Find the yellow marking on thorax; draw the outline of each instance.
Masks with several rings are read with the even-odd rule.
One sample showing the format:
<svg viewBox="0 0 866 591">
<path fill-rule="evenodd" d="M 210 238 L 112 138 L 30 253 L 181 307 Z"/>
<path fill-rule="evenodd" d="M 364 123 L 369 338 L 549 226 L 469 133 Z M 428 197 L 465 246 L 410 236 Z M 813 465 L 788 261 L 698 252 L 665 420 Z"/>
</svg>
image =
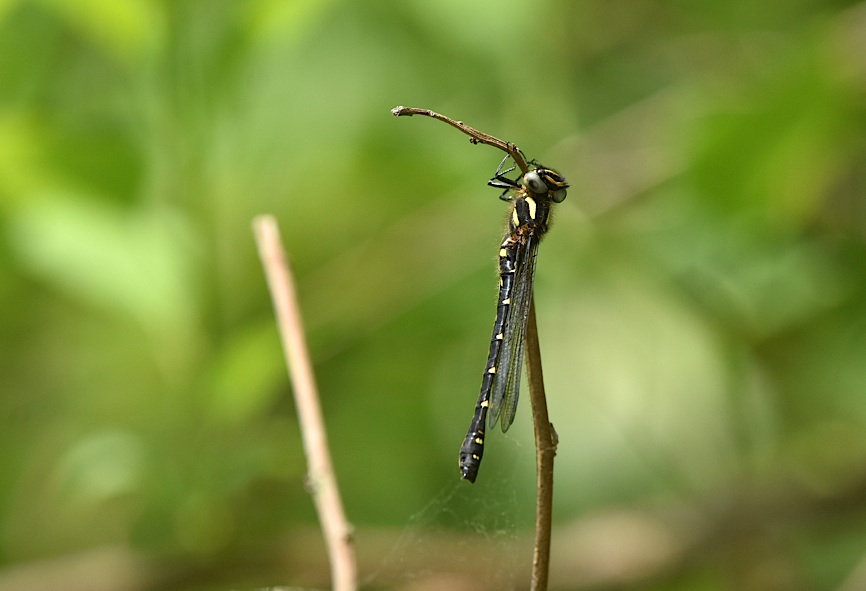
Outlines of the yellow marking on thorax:
<svg viewBox="0 0 866 591">
<path fill-rule="evenodd" d="M 534 220 L 536 216 L 537 205 L 534 199 L 528 196 L 525 199 L 529 212 L 529 217 Z"/>
</svg>

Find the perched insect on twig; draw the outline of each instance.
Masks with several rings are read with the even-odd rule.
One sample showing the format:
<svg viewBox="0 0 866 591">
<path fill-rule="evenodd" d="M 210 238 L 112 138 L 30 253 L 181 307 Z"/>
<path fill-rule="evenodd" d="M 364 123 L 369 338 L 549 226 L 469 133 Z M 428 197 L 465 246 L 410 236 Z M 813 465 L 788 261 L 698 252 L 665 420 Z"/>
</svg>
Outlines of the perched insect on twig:
<svg viewBox="0 0 866 591">
<path fill-rule="evenodd" d="M 488 414 L 492 427 L 499 418 L 504 432 L 513 422 L 519 390 L 522 358 L 525 350 L 535 437 L 537 468 L 536 531 L 530 591 L 546 591 L 548 583 L 552 518 L 553 462 L 559 438 L 549 420 L 544 388 L 533 298 L 534 271 L 538 244 L 550 226 L 552 204 L 565 200 L 568 184 L 560 174 L 531 160 L 527 161 L 516 145 L 479 131 L 461 122 L 427 109 L 396 107 L 391 112 L 396 116 L 424 115 L 445 122 L 470 136 L 470 141 L 497 147 L 507 153 L 488 184 L 504 190 L 501 198 L 512 203 L 508 230 L 499 249 L 499 297 L 488 359 L 482 380 L 481 391 L 469 430 L 460 451 L 461 477 L 474 483 L 481 462 Z M 515 168 L 501 170 L 510 156 L 521 173 L 515 180 L 505 176 Z"/>
<path fill-rule="evenodd" d="M 499 296 L 488 358 L 474 415 L 460 452 L 460 467 L 462 478 L 475 482 L 482 457 L 485 433 L 488 425 L 493 428 L 499 420 L 504 433 L 513 422 L 518 399 L 527 325 L 533 301 L 533 290 L 536 256 L 540 240 L 549 229 L 551 206 L 565 199 L 569 183 L 556 171 L 525 158 L 517 146 L 479 131 L 461 122 L 426 109 L 398 107 L 391 111 L 396 116 L 424 115 L 443 121 L 470 135 L 471 141 L 494 146 L 508 153 L 487 184 L 504 190 L 500 198 L 511 203 L 508 228 L 499 249 Z M 515 180 L 505 176 L 519 167 L 521 173 Z M 515 162 L 515 166 L 502 170 L 509 158 Z"/>
</svg>

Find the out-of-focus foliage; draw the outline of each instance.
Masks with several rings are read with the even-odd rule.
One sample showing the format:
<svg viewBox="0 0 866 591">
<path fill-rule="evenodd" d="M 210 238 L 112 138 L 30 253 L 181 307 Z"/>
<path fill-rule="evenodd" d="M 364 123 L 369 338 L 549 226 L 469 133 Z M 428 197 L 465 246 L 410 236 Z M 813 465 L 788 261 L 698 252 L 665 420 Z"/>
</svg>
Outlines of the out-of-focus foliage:
<svg viewBox="0 0 866 591">
<path fill-rule="evenodd" d="M 539 254 L 536 297 L 551 416 L 559 434 L 553 576 L 555 588 L 728 589 L 866 589 L 866 73 L 866 4 L 838 2 L 371 2 L 252 0 L 0 0 L 0 553 L 0 589 L 59 588 L 106 589 L 225 589 L 277 584 L 328 585 L 308 494 L 299 431 L 249 221 L 260 212 L 276 214 L 293 262 L 344 500 L 356 528 L 365 576 L 378 569 L 395 542 L 375 546 L 373 531 L 398 533 L 433 498 L 425 527 L 448 526 L 461 560 L 417 565 L 395 577 L 452 576 L 477 588 L 501 588 L 501 578 L 465 574 L 475 552 L 496 569 L 495 540 L 467 536 L 493 514 L 521 537 L 532 518 L 534 469 L 527 399 L 508 438 L 492 434 L 477 486 L 457 483 L 456 457 L 476 396 L 494 309 L 495 257 L 505 207 L 484 184 L 501 157 L 431 119 L 393 119 L 387 111 L 397 104 L 434 108 L 511 141 L 567 177 L 573 185 Z M 392 585 L 381 572 L 372 588 Z M 524 587 L 522 566 L 510 583 Z"/>
</svg>

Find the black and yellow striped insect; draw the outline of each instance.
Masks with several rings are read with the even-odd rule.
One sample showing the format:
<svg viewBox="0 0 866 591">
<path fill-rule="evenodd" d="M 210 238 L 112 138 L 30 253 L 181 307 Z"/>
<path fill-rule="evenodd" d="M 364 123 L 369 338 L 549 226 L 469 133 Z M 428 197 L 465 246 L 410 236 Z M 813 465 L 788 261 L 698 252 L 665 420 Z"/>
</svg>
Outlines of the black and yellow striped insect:
<svg viewBox="0 0 866 591">
<path fill-rule="evenodd" d="M 528 162 L 517 146 L 478 130 L 462 122 L 428 109 L 399 106 L 390 111 L 396 117 L 419 115 L 433 118 L 446 123 L 468 135 L 472 144 L 487 144 L 507 153 L 488 184 L 504 190 L 500 198 L 511 203 L 507 232 L 499 249 L 499 297 L 489 353 L 482 380 L 481 390 L 469 429 L 460 451 L 459 464 L 462 478 L 474 483 L 480 466 L 488 421 L 492 428 L 499 420 L 504 433 L 513 422 L 518 398 L 525 345 L 525 337 L 532 304 L 536 256 L 539 242 L 550 226 L 552 205 L 564 201 L 569 184 L 560 174 L 533 161 Z M 515 180 L 505 176 L 517 168 L 521 172 Z M 510 157 L 516 165 L 503 171 L 503 167 Z"/>
<path fill-rule="evenodd" d="M 552 204 L 562 202 L 566 196 L 568 185 L 563 176 L 551 169 L 530 161 L 527 172 L 513 180 L 505 176 L 515 168 L 501 170 L 510 156 L 505 156 L 488 185 L 504 189 L 501 199 L 511 202 L 508 229 L 499 249 L 499 294 L 496 314 L 488 357 L 483 376 L 480 393 L 469 429 L 461 449 L 459 462 L 462 478 L 474 483 L 481 463 L 487 425 L 493 428 L 499 420 L 504 433 L 514 421 L 519 392 L 527 323 L 532 302 L 537 250 L 541 239 L 550 227 Z"/>
</svg>

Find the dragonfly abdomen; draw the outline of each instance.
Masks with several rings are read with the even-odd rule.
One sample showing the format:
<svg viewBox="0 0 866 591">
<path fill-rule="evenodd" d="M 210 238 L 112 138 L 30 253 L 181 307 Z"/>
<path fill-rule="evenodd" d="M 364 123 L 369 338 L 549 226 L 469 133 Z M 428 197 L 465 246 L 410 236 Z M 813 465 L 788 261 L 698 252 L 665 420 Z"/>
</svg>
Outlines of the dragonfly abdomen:
<svg viewBox="0 0 866 591">
<path fill-rule="evenodd" d="M 488 358 L 482 378 L 481 391 L 469 430 L 460 451 L 460 466 L 463 480 L 475 481 L 483 452 L 484 438 L 492 388 L 496 377 L 497 365 L 504 335 L 503 334 L 511 306 L 511 297 L 513 290 L 516 267 L 517 247 L 514 234 L 509 234 L 501 244 L 499 254 L 499 293 L 496 317 L 493 329 Z"/>
</svg>

